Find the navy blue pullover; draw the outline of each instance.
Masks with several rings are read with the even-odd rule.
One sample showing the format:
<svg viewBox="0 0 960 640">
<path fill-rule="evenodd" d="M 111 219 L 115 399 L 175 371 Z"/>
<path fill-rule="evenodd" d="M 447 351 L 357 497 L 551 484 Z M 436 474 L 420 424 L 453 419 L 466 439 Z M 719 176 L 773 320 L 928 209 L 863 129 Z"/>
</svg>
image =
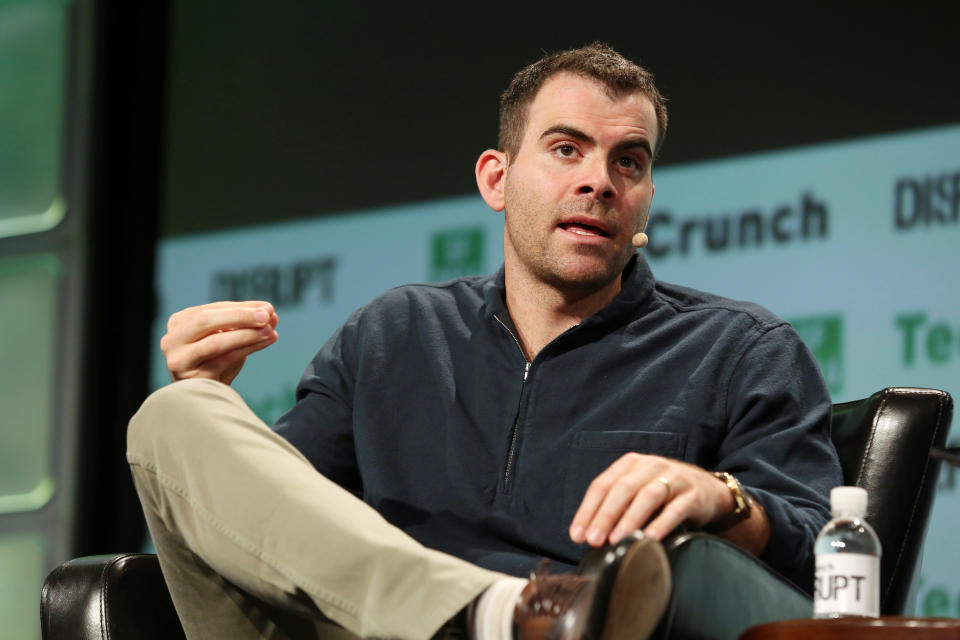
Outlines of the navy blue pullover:
<svg viewBox="0 0 960 640">
<path fill-rule="evenodd" d="M 377 509 L 386 519 L 426 545 L 491 569 L 525 577 L 543 555 L 562 565 L 574 566 L 587 548 L 570 541 L 567 529 L 590 481 L 623 454 L 632 451 L 672 457 L 712 470 L 730 471 L 765 509 L 774 531 L 763 559 L 808 591 L 812 582 L 813 541 L 828 517 L 828 490 L 842 482 L 839 464 L 830 439 L 830 399 L 815 362 L 790 325 L 761 307 L 655 281 L 642 255 L 624 270 L 622 290 L 607 307 L 554 339 L 527 364 L 504 304 L 503 272 L 433 285 L 409 285 L 392 289 L 353 314 L 316 355 L 299 382 L 296 405 L 274 426 L 324 474 Z"/>
</svg>

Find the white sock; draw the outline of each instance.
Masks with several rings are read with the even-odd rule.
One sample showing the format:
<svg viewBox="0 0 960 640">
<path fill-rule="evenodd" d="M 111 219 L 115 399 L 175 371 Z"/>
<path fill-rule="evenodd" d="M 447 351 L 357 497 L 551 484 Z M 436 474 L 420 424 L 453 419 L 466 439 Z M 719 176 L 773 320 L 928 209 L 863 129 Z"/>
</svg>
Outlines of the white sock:
<svg viewBox="0 0 960 640">
<path fill-rule="evenodd" d="M 476 640 L 512 640 L 512 633 L 514 609 L 520 598 L 522 590 L 529 583 L 526 579 L 511 577 L 504 577 L 494 582 L 470 605 L 473 609 L 474 628 L 472 637 Z"/>
</svg>

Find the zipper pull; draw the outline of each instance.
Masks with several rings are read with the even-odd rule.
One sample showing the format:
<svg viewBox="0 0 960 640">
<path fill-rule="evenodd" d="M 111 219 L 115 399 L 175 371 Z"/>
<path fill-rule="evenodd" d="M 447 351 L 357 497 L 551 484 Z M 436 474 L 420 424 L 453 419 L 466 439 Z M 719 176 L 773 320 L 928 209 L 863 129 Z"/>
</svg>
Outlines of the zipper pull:
<svg viewBox="0 0 960 640">
<path fill-rule="evenodd" d="M 526 382 L 531 365 L 530 361 L 525 364 L 525 368 L 523 376 L 523 381 Z"/>
</svg>

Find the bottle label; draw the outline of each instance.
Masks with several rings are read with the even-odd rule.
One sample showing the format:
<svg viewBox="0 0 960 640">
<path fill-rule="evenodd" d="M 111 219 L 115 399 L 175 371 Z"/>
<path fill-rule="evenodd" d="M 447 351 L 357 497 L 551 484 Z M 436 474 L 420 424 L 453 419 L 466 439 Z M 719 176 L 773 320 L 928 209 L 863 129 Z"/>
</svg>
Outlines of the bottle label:
<svg viewBox="0 0 960 640">
<path fill-rule="evenodd" d="M 816 567 L 814 601 L 814 613 L 815 617 L 858 616 L 879 617 L 879 557 L 872 555 L 848 553 L 819 554 L 816 558 Z"/>
</svg>

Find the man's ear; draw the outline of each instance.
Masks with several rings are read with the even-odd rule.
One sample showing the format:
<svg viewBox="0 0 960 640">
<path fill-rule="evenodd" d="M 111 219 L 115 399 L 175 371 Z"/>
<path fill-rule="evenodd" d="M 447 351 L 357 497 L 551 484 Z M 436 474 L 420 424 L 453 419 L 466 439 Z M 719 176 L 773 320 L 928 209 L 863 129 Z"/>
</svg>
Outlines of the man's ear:
<svg viewBox="0 0 960 640">
<path fill-rule="evenodd" d="M 504 184 L 507 161 L 506 154 L 493 149 L 488 149 L 481 154 L 476 164 L 475 173 L 478 187 L 481 195 L 488 206 L 495 211 L 501 211 L 505 208 L 504 191 Z"/>
</svg>

